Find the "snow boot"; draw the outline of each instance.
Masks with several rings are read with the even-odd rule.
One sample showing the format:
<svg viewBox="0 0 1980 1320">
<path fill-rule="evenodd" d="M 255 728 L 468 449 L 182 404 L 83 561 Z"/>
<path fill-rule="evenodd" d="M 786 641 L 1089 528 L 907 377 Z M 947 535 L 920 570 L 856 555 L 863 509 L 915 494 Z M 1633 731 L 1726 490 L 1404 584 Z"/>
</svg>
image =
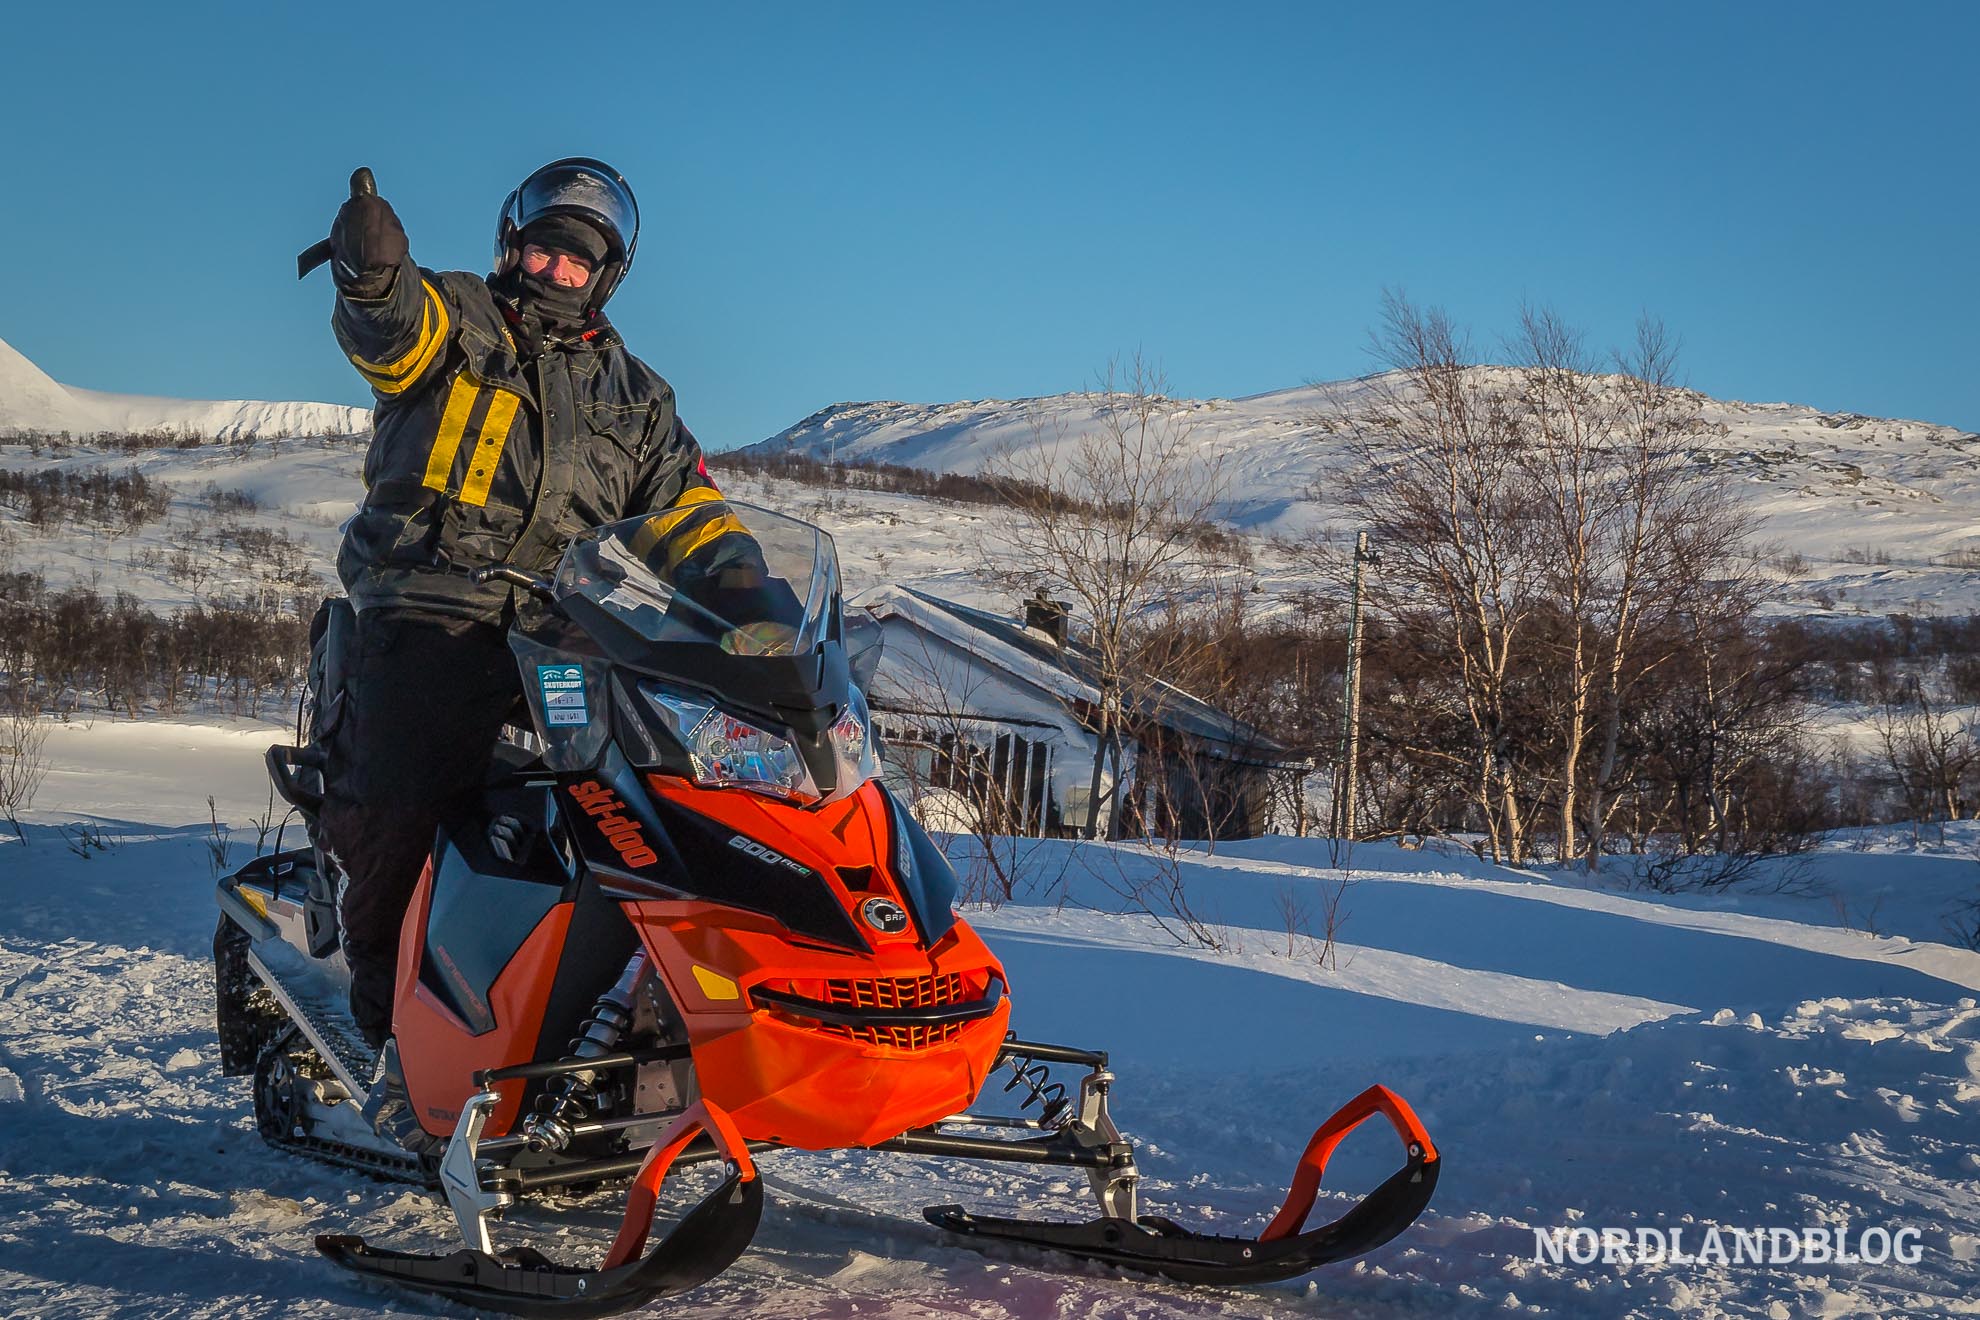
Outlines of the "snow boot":
<svg viewBox="0 0 1980 1320">
<path fill-rule="evenodd" d="M 421 1127 L 409 1104 L 395 1038 L 387 1038 L 379 1052 L 376 1072 L 360 1113 L 373 1131 L 415 1156 L 438 1156 L 448 1144 L 449 1138 L 428 1133 Z"/>
</svg>

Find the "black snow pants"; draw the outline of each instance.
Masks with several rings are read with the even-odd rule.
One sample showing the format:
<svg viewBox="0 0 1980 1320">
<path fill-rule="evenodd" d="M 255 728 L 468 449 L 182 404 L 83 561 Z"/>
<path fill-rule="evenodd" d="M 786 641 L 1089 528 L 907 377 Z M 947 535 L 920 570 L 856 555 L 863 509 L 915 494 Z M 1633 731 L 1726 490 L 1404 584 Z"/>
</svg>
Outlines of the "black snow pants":
<svg viewBox="0 0 1980 1320">
<path fill-rule="evenodd" d="M 502 626 L 413 610 L 373 608 L 358 614 L 356 657 L 345 683 L 345 709 L 332 737 L 331 764 L 317 840 L 331 864 L 346 959 L 352 973 L 350 1004 L 356 1023 L 375 1047 L 390 1033 L 400 925 L 442 820 L 471 807 L 487 775 L 500 725 L 516 715 L 521 696 L 517 669 Z"/>
</svg>

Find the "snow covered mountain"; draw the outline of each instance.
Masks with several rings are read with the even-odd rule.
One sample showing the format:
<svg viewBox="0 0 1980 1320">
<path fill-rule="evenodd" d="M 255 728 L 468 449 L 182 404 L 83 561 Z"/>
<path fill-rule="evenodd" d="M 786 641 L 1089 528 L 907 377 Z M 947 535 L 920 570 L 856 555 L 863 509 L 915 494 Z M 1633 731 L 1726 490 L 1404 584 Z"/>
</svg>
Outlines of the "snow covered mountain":
<svg viewBox="0 0 1980 1320">
<path fill-rule="evenodd" d="M 175 431 L 223 441 L 299 436 L 348 436 L 368 432 L 372 421 L 369 410 L 333 404 L 302 402 L 200 401 L 105 393 L 59 384 L 8 343 L 0 339 L 0 436 L 21 432 L 67 432 L 75 436 Z"/>
<path fill-rule="evenodd" d="M 1879 610 L 1962 613 L 1980 609 L 1980 587 L 1973 569 L 1980 561 L 1980 436 L 1939 424 L 1834 413 L 1789 403 L 1750 403 L 1702 398 L 1703 454 L 1732 473 L 1757 515 L 1760 539 L 1808 562 L 1786 575 L 1817 583 L 1811 595 Z M 1342 510 L 1326 496 L 1348 460 L 1347 437 L 1378 378 L 1312 385 L 1237 399 L 1173 400 L 1171 417 L 1206 454 L 1221 454 L 1232 489 L 1224 514 L 1238 528 L 1266 534 L 1290 534 L 1342 522 Z M 993 455 L 1066 445 L 1099 426 L 1099 395 L 1075 393 L 1040 398 L 923 404 L 892 402 L 840 403 L 822 410 L 745 452 L 794 452 L 824 461 L 893 463 L 941 472 L 978 473 Z M 1806 570 L 1826 563 L 1839 566 L 1834 575 Z"/>
</svg>

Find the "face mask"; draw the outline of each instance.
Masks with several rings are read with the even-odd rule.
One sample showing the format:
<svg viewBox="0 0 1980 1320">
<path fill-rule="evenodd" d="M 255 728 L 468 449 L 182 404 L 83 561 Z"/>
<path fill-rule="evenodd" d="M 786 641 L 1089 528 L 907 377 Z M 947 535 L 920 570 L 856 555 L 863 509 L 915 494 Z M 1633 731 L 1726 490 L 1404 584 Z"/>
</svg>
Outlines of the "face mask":
<svg viewBox="0 0 1980 1320">
<path fill-rule="evenodd" d="M 516 284 L 520 311 L 525 318 L 534 317 L 540 320 L 547 331 L 553 332 L 573 330 L 582 326 L 586 319 L 586 305 L 592 291 L 589 282 L 583 287 L 566 287 L 540 277 L 518 273 Z"/>
</svg>

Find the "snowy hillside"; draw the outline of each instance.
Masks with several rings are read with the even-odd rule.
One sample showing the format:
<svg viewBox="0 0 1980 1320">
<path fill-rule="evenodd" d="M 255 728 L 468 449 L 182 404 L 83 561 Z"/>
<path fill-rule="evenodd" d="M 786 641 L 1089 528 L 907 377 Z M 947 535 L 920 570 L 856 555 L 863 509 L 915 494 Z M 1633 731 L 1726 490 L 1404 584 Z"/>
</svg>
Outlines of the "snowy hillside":
<svg viewBox="0 0 1980 1320">
<path fill-rule="evenodd" d="M 56 587 L 93 584 L 99 592 L 127 591 L 154 610 L 169 611 L 208 598 L 253 594 L 277 574 L 293 582 L 296 567 L 307 566 L 326 591 L 336 582 L 333 563 L 342 525 L 361 500 L 362 439 L 321 438 L 273 444 L 154 448 L 134 454 L 74 445 L 55 455 L 0 442 L 0 471 L 32 472 L 134 469 L 174 495 L 168 517 L 131 530 L 29 525 L 12 510 L 0 508 L 0 568 L 34 569 Z M 1021 593 L 997 571 L 1016 566 L 1005 525 L 985 506 L 958 506 L 907 495 L 865 492 L 853 497 L 775 478 L 723 472 L 717 455 L 712 468 L 728 495 L 816 522 L 835 536 L 849 593 L 892 582 L 912 585 L 964 603 L 1009 613 Z M 243 548 L 242 528 L 296 544 L 274 559 L 260 544 Z M 1304 579 L 1264 575 L 1267 592 L 1298 587 Z"/>
<path fill-rule="evenodd" d="M 1704 398 L 1702 454 L 1732 474 L 1758 517 L 1760 538 L 1806 562 L 1789 562 L 1802 608 L 1967 614 L 1980 606 L 1980 437 L 1943 425 L 1831 413 L 1793 404 L 1752 404 Z M 1372 387 L 1364 380 L 1316 385 L 1233 400 L 1174 400 L 1172 418 L 1206 454 L 1220 455 L 1232 487 L 1225 513 L 1234 526 L 1262 533 L 1287 534 L 1340 523 L 1341 509 L 1326 496 L 1347 458 L 1343 439 Z M 945 472 L 974 473 L 1000 451 L 1059 446 L 1097 426 L 1097 396 L 1068 394 L 1037 399 L 929 404 L 879 402 L 834 404 L 749 450 L 756 453 L 796 452 L 825 461 L 875 461 Z"/>
<path fill-rule="evenodd" d="M 1665 899 L 1564 883 L 1455 856 L 1366 845 L 1336 871 L 1320 841 L 1266 839 L 1182 857 L 1180 875 L 1227 948 L 1178 947 L 1116 896 L 1162 862 L 1137 848 L 1039 844 L 1025 862 L 1033 894 L 971 917 L 1009 966 L 1018 1030 L 1110 1050 L 1119 1079 L 1114 1112 L 1140 1143 L 1147 1204 L 1201 1229 L 1254 1235 L 1277 1204 L 1306 1136 L 1332 1106 L 1377 1079 L 1411 1099 L 1439 1144 L 1446 1169 L 1427 1216 L 1366 1260 L 1288 1284 L 1218 1290 L 1130 1280 L 1012 1252 L 978 1255 L 922 1223 L 920 1207 L 951 1202 L 1038 1214 L 1082 1214 L 1072 1181 L 871 1154 L 765 1155 L 769 1207 L 754 1246 L 733 1269 L 665 1312 L 700 1317 L 1370 1317 L 1971 1316 L 1980 1260 L 1980 956 L 1945 945 L 1938 914 L 1972 885 L 1974 830 L 1962 824 L 1939 853 L 1895 852 L 1878 838 L 1813 859 L 1821 894 Z M 211 1015 L 212 868 L 206 794 L 214 794 L 234 865 L 251 853 L 265 800 L 259 756 L 275 726 L 103 723 L 52 728 L 50 776 L 24 846 L 0 842 L 0 1315 L 80 1317 L 201 1316 L 349 1317 L 423 1311 L 417 1303 L 355 1285 L 311 1249 L 316 1231 L 350 1231 L 405 1249 L 440 1250 L 453 1230 L 438 1199 L 270 1152 L 255 1136 L 246 1081 L 220 1075 Z M 1536 1260 L 1536 1231 L 1678 1229 L 1694 1253 L 1711 1230 L 1846 1230 L 1852 1248 L 1905 1229 L 1916 1260 L 1744 1264 Z M 561 1257 L 595 1259 L 611 1237 L 618 1207 L 611 1194 L 513 1214 L 502 1230 Z M 1330 1166 L 1318 1213 L 1336 1213 L 1395 1166 L 1392 1138 L 1357 1133 Z M 1285 926 L 1283 896 L 1315 910 L 1337 892 L 1345 919 L 1332 963 Z"/>
<path fill-rule="evenodd" d="M 1791 404 L 1747 404 L 1706 399 L 1704 453 L 1731 472 L 1758 516 L 1761 540 L 1779 548 L 1785 609 L 1824 614 L 1967 614 L 1980 609 L 1980 437 L 1945 426 L 1826 413 Z M 209 484 L 252 493 L 262 509 L 245 520 L 306 541 L 326 583 L 339 525 L 360 499 L 357 440 L 370 429 L 368 411 L 313 403 L 205 403 L 100 394 L 59 384 L 0 341 L 0 468 L 136 466 L 182 494 L 181 518 L 209 521 L 195 497 Z M 1262 611 L 1311 586 L 1270 543 L 1270 537 L 1341 523 L 1341 510 L 1324 495 L 1344 459 L 1343 434 L 1370 383 L 1350 380 L 1231 400 L 1174 401 L 1175 417 L 1207 452 L 1220 455 L 1232 480 L 1226 513 L 1232 525 L 1255 535 L 1248 582 Z M 836 535 L 852 589 L 898 581 L 989 609 L 1008 610 L 1021 557 L 991 509 L 875 492 L 827 494 L 786 481 L 734 475 L 722 478 L 730 493 L 809 517 Z M 1000 450 L 1061 443 L 1095 426 L 1095 397 L 1072 393 L 1043 399 L 920 404 L 881 402 L 835 405 L 752 447 L 751 453 L 795 452 L 830 461 L 875 461 L 947 472 L 975 473 Z M 128 573 L 105 561 L 101 543 L 64 528 L 47 535 L 12 526 L 15 566 L 43 568 L 52 584 L 89 578 L 158 604 L 189 603 L 194 593 L 156 569 L 162 526 L 143 530 L 112 545 Z M 137 455 L 72 446 L 56 459 L 4 442 L 11 433 L 68 431 L 73 435 L 164 429 L 235 441 L 236 449 L 160 449 Z M 221 556 L 215 583 L 252 586 L 252 568 L 231 568 Z M 328 442 L 242 448 L 252 442 L 297 436 L 333 438 Z"/>
<path fill-rule="evenodd" d="M 62 433 L 78 436 L 169 431 L 211 439 L 236 440 L 299 436 L 347 436 L 369 432 L 372 417 L 367 409 L 320 403 L 235 401 L 209 402 L 103 393 L 59 384 L 6 342 L 0 340 L 0 437 L 19 432 Z"/>
</svg>

